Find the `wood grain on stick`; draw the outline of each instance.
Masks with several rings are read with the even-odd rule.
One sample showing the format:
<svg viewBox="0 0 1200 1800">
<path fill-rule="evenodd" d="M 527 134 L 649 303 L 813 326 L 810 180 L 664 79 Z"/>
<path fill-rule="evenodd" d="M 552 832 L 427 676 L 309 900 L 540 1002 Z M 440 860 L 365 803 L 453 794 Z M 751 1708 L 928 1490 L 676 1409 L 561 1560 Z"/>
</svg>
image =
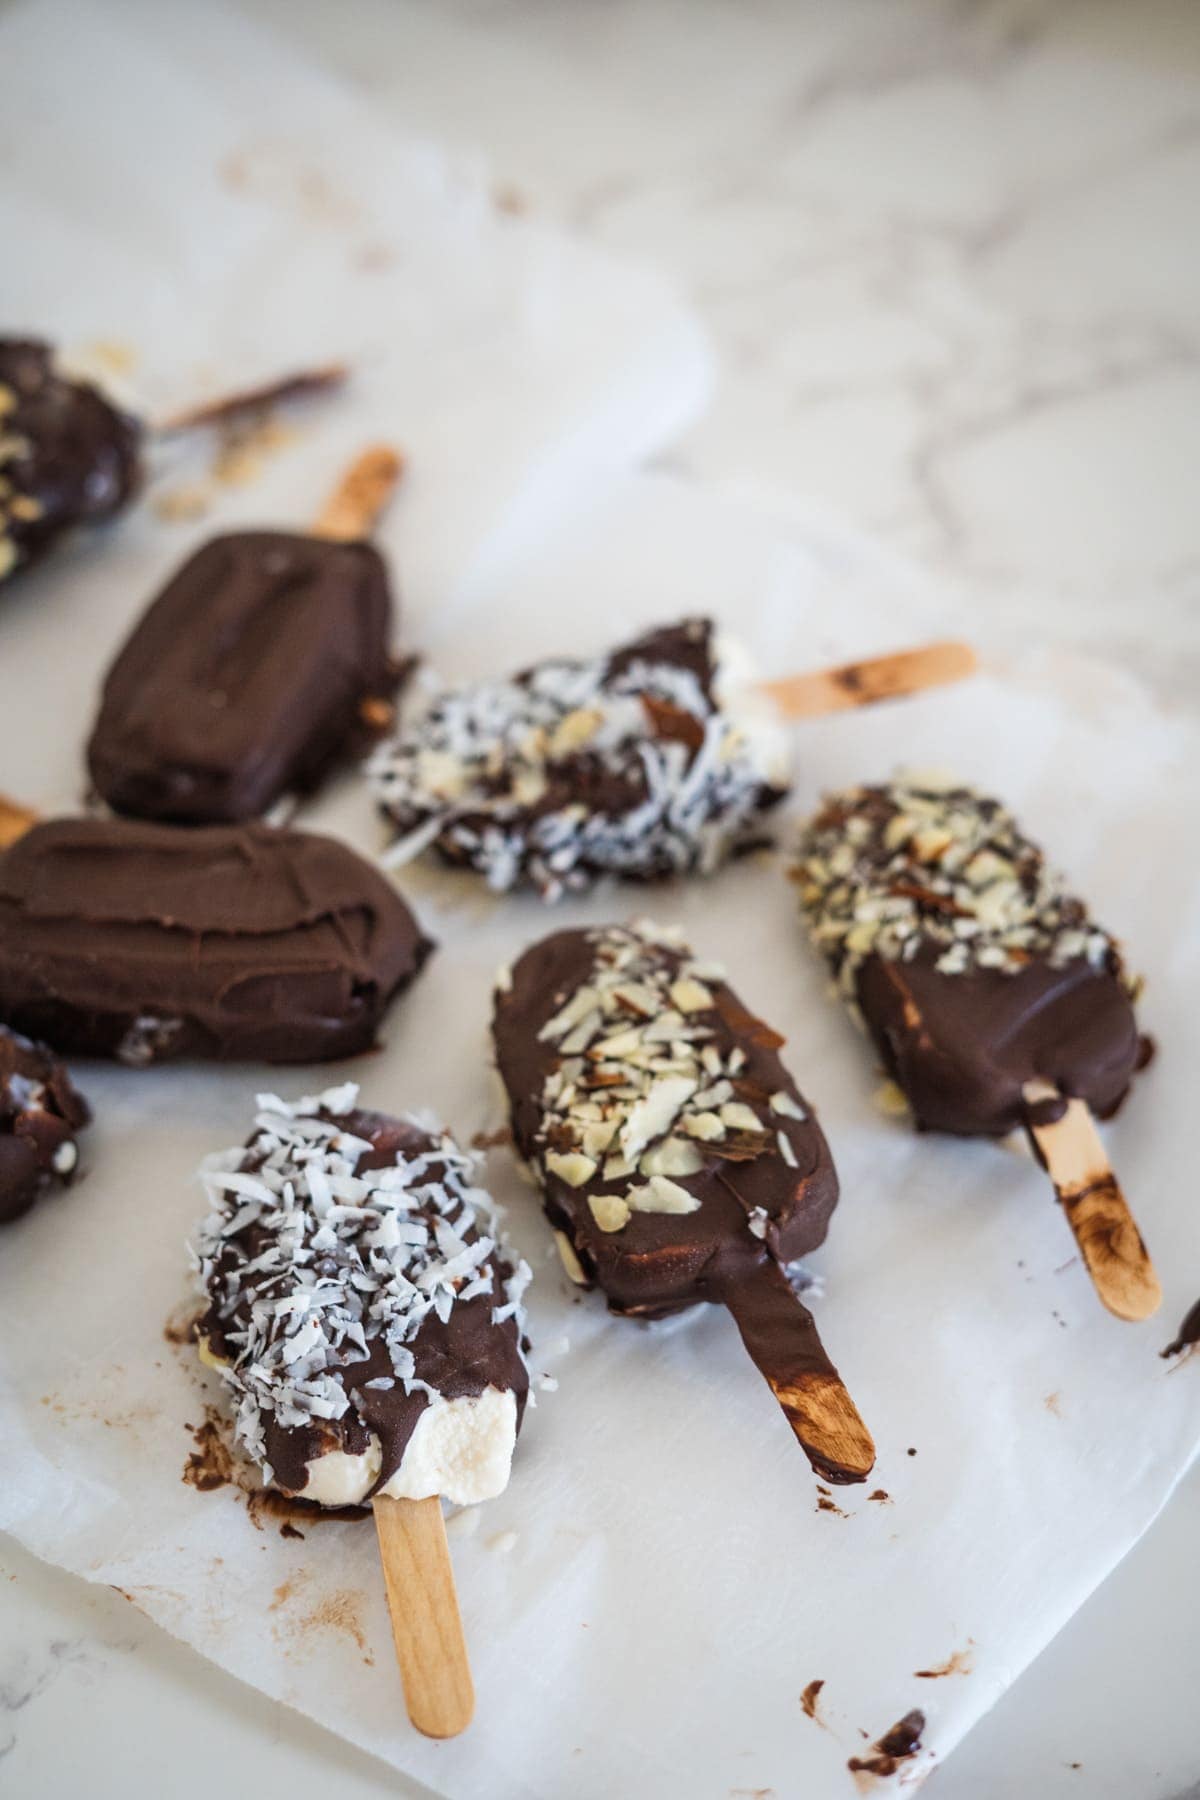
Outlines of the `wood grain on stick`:
<svg viewBox="0 0 1200 1800">
<path fill-rule="evenodd" d="M 353 541 L 368 537 L 392 494 L 403 472 L 404 460 L 391 446 L 377 445 L 367 449 L 350 465 L 318 514 L 313 530 L 317 536 L 342 541 Z"/>
<path fill-rule="evenodd" d="M 974 650 L 961 642 L 937 642 L 920 648 L 763 683 L 762 687 L 786 718 L 796 719 L 820 716 L 918 692 L 930 687 L 956 682 L 972 674 L 978 666 Z"/>
<path fill-rule="evenodd" d="M 373 1507 L 394 1639 L 409 1717 L 416 1728 L 432 1738 L 449 1738 L 462 1732 L 470 1723 L 474 1709 L 474 1691 L 439 1498 L 415 1500 L 375 1497 Z"/>
<path fill-rule="evenodd" d="M 1161 1287 L 1139 1230 L 1116 1179 L 1087 1104 L 1076 1098 L 1067 1100 L 1064 1115 L 1050 1123 L 1029 1122 L 1028 1130 L 1037 1154 L 1050 1175 L 1096 1292 L 1107 1309 L 1120 1319 L 1133 1323 L 1151 1316 L 1162 1302 Z M 1023 1095 L 1032 1107 L 1060 1098 L 1050 1082 L 1028 1082 Z"/>
</svg>

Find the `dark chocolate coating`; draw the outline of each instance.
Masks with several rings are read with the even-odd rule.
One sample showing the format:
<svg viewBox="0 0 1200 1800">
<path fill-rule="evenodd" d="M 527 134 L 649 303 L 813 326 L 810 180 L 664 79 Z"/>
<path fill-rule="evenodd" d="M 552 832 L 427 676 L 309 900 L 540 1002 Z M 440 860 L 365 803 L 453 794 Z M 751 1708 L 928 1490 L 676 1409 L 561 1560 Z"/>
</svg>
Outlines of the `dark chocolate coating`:
<svg viewBox="0 0 1200 1800">
<path fill-rule="evenodd" d="M 361 1456 L 369 1447 L 371 1433 L 380 1439 L 382 1462 L 372 1493 L 396 1473 L 420 1416 L 430 1403 L 428 1394 L 418 1388 L 409 1394 L 399 1382 L 386 1389 L 367 1389 L 366 1382 L 394 1374 L 386 1342 L 380 1336 L 368 1337 L 368 1356 L 346 1362 L 336 1377 L 347 1391 L 357 1390 L 354 1403 L 341 1419 L 285 1429 L 271 1414 L 264 1418 L 264 1436 L 274 1484 L 286 1492 L 299 1493 L 307 1483 L 307 1463 L 332 1448 Z M 504 1303 L 502 1280 L 511 1270 L 497 1255 L 491 1292 L 454 1304 L 445 1324 L 430 1313 L 406 1346 L 414 1355 L 415 1375 L 448 1400 L 478 1395 L 490 1386 L 515 1392 L 519 1430 L 528 1390 L 528 1374 L 520 1352 L 518 1323 L 514 1316 L 498 1326 L 492 1323 L 492 1310 Z M 337 1122 L 375 1147 L 356 1164 L 356 1173 L 387 1167 L 398 1159 L 436 1150 L 436 1140 L 408 1122 L 357 1109 L 340 1117 Z M 269 1273 L 244 1288 L 242 1302 L 229 1313 L 212 1303 L 197 1328 L 219 1358 L 236 1361 L 237 1347 L 226 1340 L 225 1331 L 239 1329 L 260 1290 L 278 1298 Z M 232 1237 L 215 1270 L 218 1279 L 234 1266 L 253 1260 L 272 1241 L 261 1225 L 254 1223 Z M 468 1244 L 479 1238 L 475 1228 L 465 1228 L 461 1235 Z M 252 1170 L 256 1160 L 250 1155 L 243 1166 Z"/>
<path fill-rule="evenodd" d="M 0 858 L 0 1019 L 65 1051 L 108 1056 L 139 1065 L 179 1056 L 309 1063 L 369 1049 L 388 1004 L 416 975 L 432 948 L 398 893 L 373 867 L 335 839 L 254 825 L 182 830 L 118 820 L 72 819 L 37 825 Z"/>
<path fill-rule="evenodd" d="M 601 1231 L 588 1205 L 589 1195 L 622 1194 L 631 1183 L 597 1178 L 577 1189 L 547 1170 L 543 1199 L 548 1220 L 569 1237 L 588 1277 L 600 1285 L 613 1311 L 645 1317 L 662 1316 L 705 1300 L 731 1304 L 730 1294 L 782 1264 L 804 1256 L 823 1243 L 838 1195 L 837 1177 L 825 1137 L 777 1052 L 782 1040 L 749 1013 L 725 983 L 710 983 L 718 1010 L 703 1017 L 722 1056 L 739 1045 L 747 1058 L 736 1085 L 741 1096 L 765 1103 L 771 1094 L 784 1090 L 805 1108 L 805 1119 L 777 1118 L 776 1127 L 786 1132 L 798 1164 L 792 1169 L 775 1148 L 746 1161 L 728 1161 L 711 1152 L 702 1171 L 681 1182 L 702 1204 L 687 1214 L 634 1213 L 620 1232 Z M 539 1030 L 588 976 L 595 954 L 587 929 L 557 932 L 528 949 L 513 968 L 511 990 L 497 995 L 494 1028 L 497 1066 L 509 1098 L 514 1144 L 527 1161 L 541 1155 L 538 1134 L 545 1120 L 540 1096 L 547 1076 L 561 1059 L 554 1043 L 538 1042 Z M 747 1218 L 755 1207 L 765 1208 L 769 1222 L 762 1241 L 747 1230 Z M 683 953 L 666 951 L 682 965 Z"/>
<path fill-rule="evenodd" d="M 0 578 L 43 554 L 73 525 L 102 521 L 116 513 L 132 498 L 141 481 L 141 430 L 136 420 L 115 408 L 93 385 L 55 374 L 50 346 L 37 340 L 0 338 L 0 469 Z M 6 558 L 2 553 L 6 538 L 12 549 Z"/>
<path fill-rule="evenodd" d="M 1093 917 L 999 800 L 938 776 L 913 774 L 831 795 L 802 834 L 798 879 L 818 944 L 835 972 L 840 994 L 856 1005 L 887 1073 L 903 1091 L 918 1127 L 956 1134 L 999 1136 L 1062 1116 L 1068 1099 L 1079 1098 L 1101 1119 L 1115 1111 L 1148 1052 L 1139 1034 L 1119 943 Z M 1028 1101 L 1023 1090 L 1031 1083 L 1049 1083 L 1053 1096 Z"/>
<path fill-rule="evenodd" d="M 0 1223 L 11 1222 L 31 1207 L 44 1189 L 56 1181 L 70 1181 L 75 1166 L 73 1157 L 69 1168 L 56 1167 L 56 1160 L 90 1119 L 89 1106 L 73 1085 L 65 1066 L 47 1047 L 0 1027 Z"/>
<path fill-rule="evenodd" d="M 489 684 L 444 695 L 416 731 L 400 732 L 389 760 L 386 747 L 371 771 L 383 807 L 402 837 L 437 820 L 432 847 L 451 866 L 475 868 L 499 889 L 532 883 L 550 900 L 608 874 L 645 882 L 705 868 L 768 842 L 763 816 L 781 801 L 786 790 L 767 781 L 762 767 L 726 721 L 731 755 L 703 764 L 688 801 L 683 799 L 712 723 L 720 718 L 712 621 L 697 617 L 653 630 L 598 659 L 555 658 L 523 670 L 499 688 L 519 709 L 497 738 L 495 689 Z M 604 745 L 591 738 L 574 748 L 554 748 L 555 727 L 574 712 L 610 708 L 621 698 L 640 703 L 641 726 Z M 453 801 L 434 797 L 420 780 L 420 753 L 428 749 L 460 763 L 465 786 Z M 523 791 L 531 773 L 541 782 L 534 799 Z M 537 753 L 528 748 L 539 736 L 546 741 Z M 648 768 L 647 751 L 659 752 Z M 492 706 L 479 703 L 491 691 Z"/>
<path fill-rule="evenodd" d="M 885 1069 L 904 1091 L 919 1127 L 962 1135 L 1004 1135 L 1025 1125 L 1032 1112 L 1022 1093 L 1027 1082 L 1044 1079 L 1066 1096 L 1083 1098 L 1097 1118 L 1111 1115 L 1123 1099 L 1139 1061 L 1141 1042 L 1129 993 L 1120 977 L 1080 959 L 1057 969 L 1040 959 L 1013 973 L 979 969 L 953 974 L 939 973 L 924 952 L 908 963 L 869 956 L 857 973 L 857 999 Z"/>
<path fill-rule="evenodd" d="M 259 531 L 224 534 L 201 546 L 167 582 L 128 638 L 106 676 L 99 715 L 87 750 L 94 787 L 117 813 L 184 824 L 233 823 L 260 815 L 287 791 L 311 791 L 337 762 L 368 747 L 364 705 L 394 692 L 398 672 L 389 659 L 392 607 L 385 564 L 374 547 L 282 532 Z"/>
</svg>

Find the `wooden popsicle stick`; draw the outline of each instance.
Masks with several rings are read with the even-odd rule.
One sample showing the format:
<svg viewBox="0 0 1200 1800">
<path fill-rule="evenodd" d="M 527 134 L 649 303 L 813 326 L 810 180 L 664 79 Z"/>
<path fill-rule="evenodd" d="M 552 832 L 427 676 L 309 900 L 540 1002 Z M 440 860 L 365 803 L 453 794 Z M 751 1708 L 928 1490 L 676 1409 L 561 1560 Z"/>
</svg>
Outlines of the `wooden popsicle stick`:
<svg viewBox="0 0 1200 1800">
<path fill-rule="evenodd" d="M 388 445 L 376 445 L 365 450 L 347 469 L 319 513 L 314 525 L 315 535 L 339 541 L 353 541 L 367 537 L 391 496 L 403 472 L 405 459 Z"/>
<path fill-rule="evenodd" d="M 966 643 L 948 641 L 810 673 L 764 682 L 760 686 L 788 719 L 815 717 L 919 692 L 926 688 L 955 682 L 972 674 L 978 666 L 976 654 Z"/>
<path fill-rule="evenodd" d="M 876 1454 L 873 1440 L 822 1344 L 814 1320 L 776 1265 L 760 1264 L 723 1285 L 718 1294 L 737 1324 L 744 1346 L 770 1386 L 806 1456 L 817 1473 L 838 1485 L 864 1481 L 873 1468 Z"/>
<path fill-rule="evenodd" d="M 410 1720 L 419 1731 L 432 1738 L 447 1738 L 461 1733 L 470 1724 L 474 1709 L 474 1691 L 439 1497 L 416 1500 L 375 1497 L 373 1507 L 394 1640 Z"/>
<path fill-rule="evenodd" d="M 38 820 L 38 814 L 32 810 L 22 806 L 3 795 L 0 795 L 0 850 L 6 849 L 26 833 Z"/>
<path fill-rule="evenodd" d="M 197 429 L 218 427 L 245 414 L 260 412 L 271 406 L 314 395 L 342 385 L 348 377 L 348 368 L 342 364 L 332 364 L 298 372 L 183 409 L 157 422 L 152 428 L 157 436 L 167 436 Z"/>
<path fill-rule="evenodd" d="M 1049 1123 L 1038 1122 L 1032 1110 L 1026 1126 L 1037 1156 L 1047 1169 L 1099 1298 L 1108 1310 L 1123 1321 L 1136 1322 L 1151 1316 L 1161 1304 L 1162 1290 L 1143 1240 L 1116 1179 L 1086 1101 L 1068 1098 L 1063 1116 Z M 1026 1084 L 1023 1095 L 1031 1110 L 1062 1098 L 1050 1082 L 1036 1081 Z"/>
</svg>

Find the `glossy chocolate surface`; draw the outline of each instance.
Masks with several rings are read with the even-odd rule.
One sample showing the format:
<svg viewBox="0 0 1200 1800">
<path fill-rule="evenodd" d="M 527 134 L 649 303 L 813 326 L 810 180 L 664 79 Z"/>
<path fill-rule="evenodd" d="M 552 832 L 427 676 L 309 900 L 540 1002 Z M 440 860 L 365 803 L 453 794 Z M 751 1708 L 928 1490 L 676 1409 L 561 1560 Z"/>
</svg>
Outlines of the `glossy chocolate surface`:
<svg viewBox="0 0 1200 1800">
<path fill-rule="evenodd" d="M 373 867 L 335 839 L 257 826 L 180 829 L 117 820 L 75 819 L 37 825 L 0 858 L 0 1020 L 67 1052 L 111 1056 L 135 1066 L 182 1056 L 298 1063 L 325 1060 L 369 1049 L 388 1004 L 416 975 L 432 948 L 397 892 Z"/>
<path fill-rule="evenodd" d="M 392 607 L 385 564 L 374 547 L 282 532 L 259 531 L 224 534 L 201 546 L 170 579 L 138 623 L 108 672 L 87 755 L 93 785 L 116 812 L 183 824 L 238 822 L 264 813 L 285 793 L 312 791 L 337 763 L 365 750 L 374 733 L 369 722 L 375 708 L 388 717 L 398 672 L 389 659 Z"/>
</svg>

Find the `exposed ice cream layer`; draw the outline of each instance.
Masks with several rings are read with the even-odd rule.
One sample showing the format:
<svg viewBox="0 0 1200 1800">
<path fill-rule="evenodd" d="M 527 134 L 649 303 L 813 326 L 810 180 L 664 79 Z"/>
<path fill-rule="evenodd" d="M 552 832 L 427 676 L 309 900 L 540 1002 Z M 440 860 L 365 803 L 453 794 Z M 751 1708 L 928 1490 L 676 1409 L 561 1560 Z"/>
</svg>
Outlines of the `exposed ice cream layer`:
<svg viewBox="0 0 1200 1800">
<path fill-rule="evenodd" d="M 512 1391 L 487 1388 L 481 1395 L 433 1401 L 421 1415 L 411 1435 L 399 1469 L 379 1491 L 386 1497 L 415 1499 L 439 1495 L 458 1505 L 471 1505 L 496 1497 L 507 1486 L 516 1439 L 517 1425 L 516 1399 Z M 361 1504 L 371 1492 L 382 1464 L 379 1440 L 375 1439 L 361 1456 L 334 1450 L 308 1462 L 308 1479 L 301 1497 L 329 1507 Z"/>
</svg>

